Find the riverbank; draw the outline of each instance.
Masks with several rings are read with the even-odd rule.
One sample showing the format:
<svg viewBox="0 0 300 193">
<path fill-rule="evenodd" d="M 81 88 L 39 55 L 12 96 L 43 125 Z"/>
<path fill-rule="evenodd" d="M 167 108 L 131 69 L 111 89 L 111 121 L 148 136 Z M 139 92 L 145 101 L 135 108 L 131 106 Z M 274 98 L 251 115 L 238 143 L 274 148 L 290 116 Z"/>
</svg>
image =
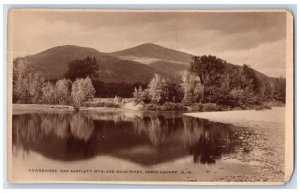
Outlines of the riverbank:
<svg viewBox="0 0 300 193">
<path fill-rule="evenodd" d="M 213 103 L 207 103 L 201 104 L 195 103 L 191 105 L 187 106 L 181 103 L 177 103 L 169 102 L 162 104 L 156 104 L 148 103 L 150 104 L 138 103 L 134 102 L 132 98 L 119 99 L 117 98 L 96 98 L 86 102 L 78 109 L 82 111 L 85 110 L 100 111 L 105 110 L 120 110 L 122 109 L 139 111 L 137 110 L 154 111 L 177 111 L 184 112 L 182 111 L 189 112 L 209 112 L 214 111 L 212 112 L 218 111 L 222 112 L 224 111 L 228 112 L 237 110 L 238 109 L 245 111 L 240 108 L 235 108 L 231 109 L 227 107 L 222 107 L 217 105 Z M 74 107 L 69 105 L 53 104 L 13 104 L 13 112 L 18 114 L 22 113 L 31 112 L 66 112 L 75 111 Z M 272 104 L 267 104 L 269 105 L 264 105 L 249 107 L 251 109 L 257 109 L 261 110 L 266 109 L 271 109 Z"/>
<path fill-rule="evenodd" d="M 251 165 L 253 170 L 258 171 L 255 176 L 248 176 L 248 179 L 244 179 L 247 181 L 281 182 L 283 182 L 285 177 L 284 170 L 285 172 L 285 107 L 274 107 L 270 110 L 264 110 L 260 111 L 252 110 L 237 111 L 215 112 L 186 113 L 183 115 L 206 119 L 216 122 L 227 123 L 240 127 L 236 132 L 239 137 L 239 139 L 245 146 L 238 153 L 225 159 L 236 159 L 243 162 L 247 162 Z M 233 180 L 234 176 L 227 176 L 226 180 Z"/>
<path fill-rule="evenodd" d="M 158 117 L 156 113 L 147 111 L 147 117 L 151 117 L 151 113 L 153 113 L 152 124 L 149 124 L 148 119 L 143 119 L 143 111 L 138 111 L 139 106 L 134 103 L 128 102 L 126 108 L 133 109 L 137 109 L 135 111 L 118 108 L 96 107 L 81 107 L 80 111 L 87 111 L 81 114 L 88 114 L 93 115 L 93 120 L 97 120 L 97 125 L 91 124 L 90 119 L 77 119 L 81 117 L 76 115 L 71 120 L 69 115 L 59 117 L 44 115 L 41 113 L 39 118 L 35 118 L 36 127 L 36 131 L 39 131 L 41 124 L 44 128 L 48 126 L 47 132 L 53 130 L 59 140 L 68 138 L 60 138 L 70 132 L 72 136 L 81 139 L 95 139 L 91 135 L 99 136 L 96 133 L 101 131 L 93 127 L 106 128 L 109 135 L 100 134 L 100 136 L 114 136 L 119 135 L 126 138 L 127 135 L 131 136 L 133 125 L 141 132 L 145 132 L 155 144 L 159 141 L 159 137 L 164 128 L 169 127 L 169 131 L 174 133 L 166 138 L 165 140 L 180 139 L 177 145 L 179 148 L 175 148 L 173 141 L 170 147 L 180 150 L 181 146 L 188 144 L 183 142 L 193 140 L 188 137 L 192 135 L 198 136 L 203 134 L 187 131 L 202 131 L 206 130 L 211 135 L 221 140 L 221 134 L 231 141 L 235 148 L 229 153 L 222 153 L 221 158 L 217 159 L 214 164 L 196 164 L 193 156 L 186 152 L 181 156 L 173 158 L 166 162 L 162 162 L 152 165 L 151 169 L 159 171 L 177 167 L 178 171 L 188 170 L 192 171 L 186 175 L 170 175 L 170 179 L 179 180 L 205 182 L 203 181 L 216 182 L 261 182 L 266 184 L 274 182 L 283 183 L 284 179 L 285 130 L 284 123 L 285 108 L 274 108 L 270 110 L 257 111 L 253 110 L 215 112 L 204 112 L 190 113 L 176 112 L 176 117 L 172 116 L 174 112 L 168 112 L 172 114 L 162 114 Z M 29 104 L 25 105 L 15 104 L 14 106 L 14 114 L 41 112 L 62 112 L 75 111 L 74 107 L 61 105 L 33 105 Z M 137 163 L 129 162 L 120 157 L 112 156 L 108 158 L 99 153 L 99 157 L 95 157 L 94 163 L 103 163 L 101 166 L 111 162 L 111 157 L 115 157 L 113 167 L 119 169 L 129 168 L 133 170 L 138 169 L 146 171 L 149 168 Z M 203 125 L 198 128 L 196 123 L 194 130 L 184 129 L 182 125 L 191 126 L 197 122 L 187 122 L 192 118 L 186 119 L 186 116 L 208 119 L 215 122 L 222 122 L 231 124 L 236 126 L 226 126 L 231 132 L 209 132 L 210 129 L 222 129 L 222 124 L 215 124 L 214 128 L 210 128 L 209 125 Z M 134 150 L 134 154 L 140 151 L 150 154 L 167 148 L 165 141 L 163 146 L 157 149 L 156 145 L 147 144 L 147 140 L 141 140 L 137 137 L 143 133 L 139 133 L 133 141 L 138 144 L 139 140 L 144 145 L 138 146 Z M 50 159 L 48 165 L 43 165 L 44 169 L 52 166 L 72 169 L 77 168 L 78 163 L 70 164 L 69 162 L 61 163 L 53 163 Z M 172 118 L 180 123 L 179 118 L 184 124 L 175 125 L 167 124 L 166 120 Z M 131 146 L 126 149 L 126 145 L 121 147 L 123 156 L 128 154 L 129 151 L 133 150 Z M 39 133 L 32 130 L 34 125 L 21 123 L 28 126 L 27 130 L 31 133 Z M 41 163 L 40 157 L 35 162 L 32 157 L 26 164 Z M 158 177 L 147 174 L 145 179 L 150 180 L 157 179 Z M 84 160 L 84 167 L 93 163 L 88 160 Z M 19 163 L 15 162 L 19 167 L 24 161 L 22 155 Z M 80 130 L 90 125 L 94 129 Z M 125 174 L 120 176 L 120 180 L 128 178 Z M 124 168 L 118 168 L 115 166 L 124 164 Z M 25 127 L 21 125 L 15 128 L 21 128 L 22 132 Z M 73 125 L 71 131 L 68 130 L 68 125 Z M 92 147 L 86 146 L 86 148 L 96 148 L 94 142 Z M 97 173 L 92 179 L 85 179 L 90 180 L 99 177 Z M 42 124 L 39 120 L 45 120 L 46 124 Z M 188 133 L 176 133 L 183 130 Z M 107 140 L 106 142 L 113 143 L 114 140 Z M 76 179 L 83 178 L 80 174 Z M 150 133 L 154 130 L 156 134 Z M 100 125 L 99 121 L 104 121 Z M 109 122 L 114 122 L 114 124 L 109 124 Z M 78 124 L 78 128 L 73 126 Z M 115 138 L 118 142 L 120 138 Z M 28 140 L 27 135 L 24 139 Z M 108 175 L 107 180 L 111 179 Z M 110 111 L 114 111 L 113 115 Z M 98 139 L 95 143 L 99 143 Z M 139 180 L 135 178 L 131 180 Z M 97 110 L 99 113 L 97 117 Z M 125 131 L 120 134 L 117 133 Z"/>
<path fill-rule="evenodd" d="M 63 105 L 57 105 L 39 104 L 13 104 L 12 107 L 13 114 L 35 113 L 42 112 L 62 112 L 60 113 L 67 112 L 74 112 L 76 111 L 74 107 L 73 106 Z M 94 111 L 102 111 L 115 110 L 119 110 L 122 108 L 104 107 L 82 107 L 81 106 L 80 111 L 85 111 L 89 110 Z"/>
<path fill-rule="evenodd" d="M 36 112 L 70 112 L 75 111 L 74 107 L 66 105 L 57 105 L 39 104 L 13 104 L 12 107 L 13 114 L 21 114 L 31 112 L 29 113 Z"/>
</svg>

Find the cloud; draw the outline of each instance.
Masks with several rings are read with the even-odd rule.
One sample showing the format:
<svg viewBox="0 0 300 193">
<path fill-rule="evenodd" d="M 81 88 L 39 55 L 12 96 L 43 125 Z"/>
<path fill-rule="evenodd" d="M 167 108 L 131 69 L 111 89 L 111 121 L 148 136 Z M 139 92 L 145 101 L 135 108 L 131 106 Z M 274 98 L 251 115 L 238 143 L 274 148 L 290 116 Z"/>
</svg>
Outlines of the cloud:
<svg viewBox="0 0 300 193">
<path fill-rule="evenodd" d="M 158 13 L 113 12 L 83 11 L 74 11 L 70 12 L 62 11 L 30 11 L 18 10 L 14 12 L 14 31 L 13 35 L 14 43 L 14 55 L 19 56 L 36 53 L 55 46 L 68 44 L 91 47 L 103 52 L 112 52 L 132 47 L 144 43 L 149 42 L 197 55 L 212 54 L 237 64 L 249 64 L 256 68 L 260 68 L 265 73 L 269 75 L 275 75 L 282 74 L 280 71 L 284 72 L 285 66 L 285 35 L 286 25 L 284 12 L 270 13 L 257 12 L 217 13 L 212 13 L 208 12 L 204 13 L 185 12 L 175 13 L 170 12 Z"/>
<path fill-rule="evenodd" d="M 285 76 L 286 60 L 286 41 L 284 40 L 274 42 L 261 44 L 261 45 L 255 48 L 249 50 L 231 51 L 226 51 L 217 53 L 215 54 L 224 59 L 232 63 L 241 65 L 243 64 L 247 64 L 265 74 L 274 77 Z"/>
</svg>

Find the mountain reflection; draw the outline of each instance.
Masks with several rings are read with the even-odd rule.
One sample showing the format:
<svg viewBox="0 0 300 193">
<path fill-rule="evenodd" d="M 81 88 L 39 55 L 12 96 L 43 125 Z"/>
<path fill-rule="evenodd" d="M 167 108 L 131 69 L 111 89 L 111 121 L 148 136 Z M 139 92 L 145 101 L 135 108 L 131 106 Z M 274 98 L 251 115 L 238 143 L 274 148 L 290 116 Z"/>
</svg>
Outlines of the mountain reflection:
<svg viewBox="0 0 300 193">
<path fill-rule="evenodd" d="M 58 160 L 82 160 L 102 155 L 108 155 L 131 161 L 143 165 L 152 165 L 192 155 L 195 163 L 210 164 L 221 158 L 223 154 L 228 154 L 233 152 L 238 145 L 233 134 L 234 129 L 232 125 L 217 123 L 206 120 L 184 116 L 180 113 L 172 112 L 113 111 L 111 112 L 50 113 L 39 113 L 16 115 L 13 116 L 13 133 L 12 131 L 13 153 L 17 155 L 19 151 L 30 155 L 30 151 L 34 151 L 48 158 Z"/>
</svg>

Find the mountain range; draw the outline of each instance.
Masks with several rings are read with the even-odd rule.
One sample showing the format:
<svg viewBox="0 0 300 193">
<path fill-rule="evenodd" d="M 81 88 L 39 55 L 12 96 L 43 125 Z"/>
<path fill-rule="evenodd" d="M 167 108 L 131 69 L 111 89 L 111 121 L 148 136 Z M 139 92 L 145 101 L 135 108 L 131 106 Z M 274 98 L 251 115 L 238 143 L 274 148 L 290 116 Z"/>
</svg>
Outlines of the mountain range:
<svg viewBox="0 0 300 193">
<path fill-rule="evenodd" d="M 42 72 L 46 78 L 54 80 L 63 78 L 64 74 L 68 69 L 69 62 L 78 59 L 83 59 L 88 56 L 96 58 L 99 66 L 98 79 L 105 82 L 125 82 L 123 83 L 149 82 L 155 73 L 159 73 L 164 77 L 171 82 L 178 83 L 180 80 L 180 76 L 183 71 L 187 70 L 192 59 L 192 55 L 187 53 L 167 48 L 151 43 L 146 43 L 127 49 L 110 53 L 104 53 L 92 48 L 69 45 L 59 46 L 51 48 L 36 54 L 31 55 L 24 57 L 31 61 L 34 70 Z M 269 79 L 267 76 L 257 72 L 258 76 L 263 79 Z"/>
</svg>

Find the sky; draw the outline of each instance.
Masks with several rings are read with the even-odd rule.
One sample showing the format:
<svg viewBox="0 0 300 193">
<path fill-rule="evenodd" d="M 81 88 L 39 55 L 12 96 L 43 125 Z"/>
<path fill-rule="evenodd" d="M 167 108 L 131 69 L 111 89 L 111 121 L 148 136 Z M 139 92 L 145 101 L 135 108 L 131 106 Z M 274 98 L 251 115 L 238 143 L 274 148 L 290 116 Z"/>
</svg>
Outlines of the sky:
<svg viewBox="0 0 300 193">
<path fill-rule="evenodd" d="M 114 12 L 108 11 L 104 12 L 87 10 L 75 11 L 68 11 L 62 10 L 50 11 L 15 10 L 10 12 L 9 21 L 12 25 L 12 30 L 8 33 L 13 36 L 13 53 L 14 57 L 29 55 L 37 53 L 52 47 L 63 45 L 75 45 L 95 48 L 102 52 L 112 52 L 136 46 L 145 43 L 154 43 L 166 47 L 186 52 L 195 55 L 214 55 L 231 63 L 239 65 L 247 64 L 253 68 L 269 76 L 276 77 L 282 76 L 285 77 L 286 59 L 286 12 L 189 12 Z"/>
</svg>

